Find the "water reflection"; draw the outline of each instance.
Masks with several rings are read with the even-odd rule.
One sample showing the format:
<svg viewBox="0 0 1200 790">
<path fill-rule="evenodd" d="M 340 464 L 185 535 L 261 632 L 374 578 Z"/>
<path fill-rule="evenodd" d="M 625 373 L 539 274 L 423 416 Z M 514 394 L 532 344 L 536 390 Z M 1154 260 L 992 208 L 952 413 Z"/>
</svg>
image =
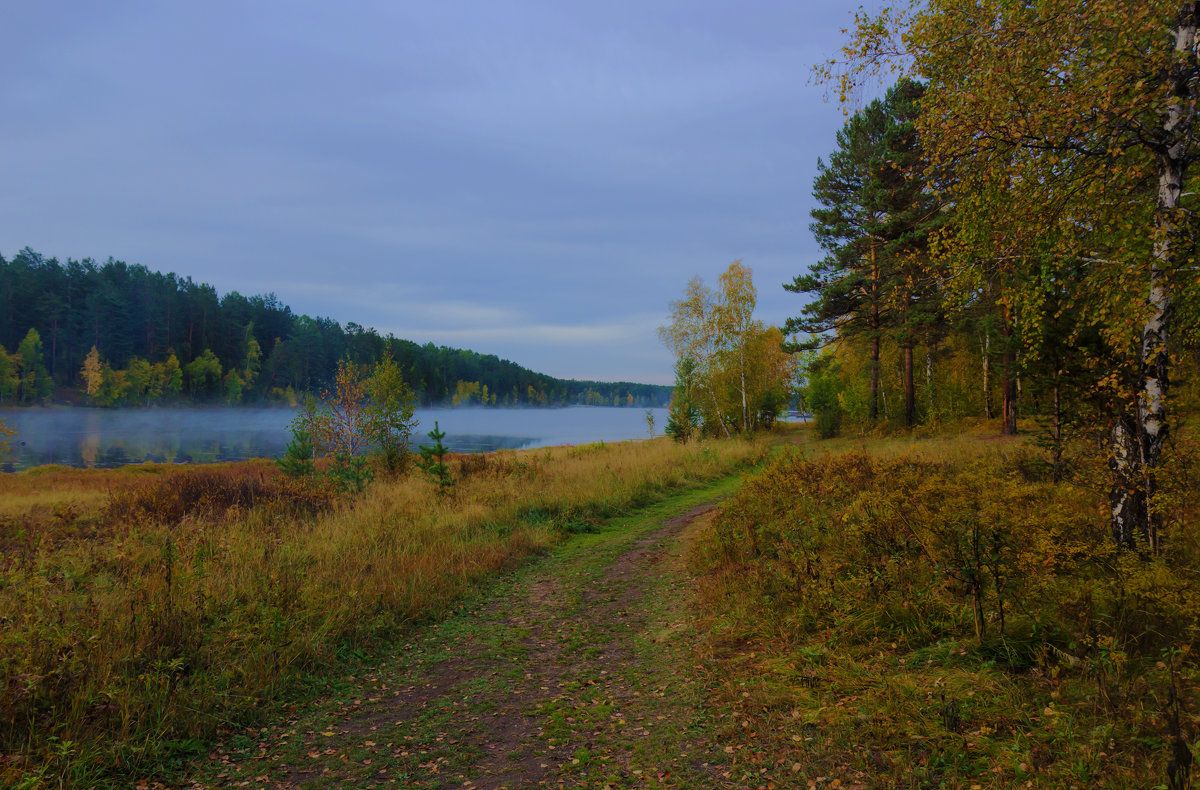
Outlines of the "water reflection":
<svg viewBox="0 0 1200 790">
<path fill-rule="evenodd" d="M 204 463 L 279 456 L 284 450 L 290 435 L 288 428 L 295 411 L 281 408 L 203 409 L 199 408 L 107 409 L 55 407 L 22 409 L 0 409 L 0 420 L 16 430 L 8 455 L 0 460 L 0 470 L 13 471 L 53 463 L 78 467 L 103 468 L 145 462 L 174 463 Z M 478 452 L 566 444 L 645 438 L 647 434 L 644 410 L 596 407 L 576 407 L 560 409 L 419 409 L 416 443 L 428 443 L 426 433 L 437 419 L 447 434 L 444 442 L 453 452 Z M 666 410 L 655 409 L 656 425 L 666 425 Z"/>
</svg>

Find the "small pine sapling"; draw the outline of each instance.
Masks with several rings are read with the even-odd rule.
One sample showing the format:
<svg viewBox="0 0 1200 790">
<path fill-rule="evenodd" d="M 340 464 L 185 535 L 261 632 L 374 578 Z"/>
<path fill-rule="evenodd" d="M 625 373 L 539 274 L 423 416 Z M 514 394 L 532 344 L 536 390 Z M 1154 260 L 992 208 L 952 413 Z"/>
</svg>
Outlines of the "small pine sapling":
<svg viewBox="0 0 1200 790">
<path fill-rule="evenodd" d="M 275 461 L 277 466 L 286 476 L 294 478 L 305 478 L 310 477 L 315 473 L 314 452 L 314 447 L 311 435 L 307 425 L 298 417 L 291 425 L 292 437 L 287 446 L 283 455 Z"/>
<path fill-rule="evenodd" d="M 417 466 L 432 478 L 438 486 L 439 495 L 444 496 L 448 494 L 455 481 L 451 475 L 448 465 L 443 461 L 450 450 L 442 444 L 442 439 L 446 436 L 445 432 L 441 431 L 437 421 L 435 421 L 435 428 L 427 434 L 434 442 L 433 446 L 423 445 L 419 446 L 420 457 L 416 462 Z"/>
</svg>

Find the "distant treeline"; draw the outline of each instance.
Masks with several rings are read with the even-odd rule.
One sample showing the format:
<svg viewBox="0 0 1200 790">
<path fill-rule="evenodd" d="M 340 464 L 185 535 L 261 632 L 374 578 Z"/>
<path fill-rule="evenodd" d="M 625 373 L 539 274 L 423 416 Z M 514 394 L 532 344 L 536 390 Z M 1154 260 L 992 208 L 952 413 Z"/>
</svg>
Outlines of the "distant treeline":
<svg viewBox="0 0 1200 790">
<path fill-rule="evenodd" d="M 8 261 L 0 255 L 0 403 L 44 403 L 58 390 L 76 388 L 90 402 L 105 405 L 139 404 L 174 399 L 229 402 L 294 401 L 299 394 L 327 389 L 340 359 L 368 366 L 390 352 L 422 404 L 662 406 L 670 399 L 670 387 L 642 384 L 564 380 L 541 374 L 495 356 L 401 339 L 354 324 L 296 314 L 273 294 L 246 297 L 235 291 L 219 296 L 214 286 L 115 260 L 56 260 L 25 248 Z"/>
</svg>

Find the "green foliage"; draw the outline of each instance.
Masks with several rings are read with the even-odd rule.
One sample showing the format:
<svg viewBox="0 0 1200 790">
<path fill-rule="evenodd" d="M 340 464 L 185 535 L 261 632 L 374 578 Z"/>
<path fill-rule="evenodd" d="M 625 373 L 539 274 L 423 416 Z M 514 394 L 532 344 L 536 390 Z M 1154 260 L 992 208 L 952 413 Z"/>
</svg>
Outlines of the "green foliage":
<svg viewBox="0 0 1200 790">
<path fill-rule="evenodd" d="M 218 388 L 222 380 L 223 371 L 221 362 L 210 349 L 205 349 L 201 354 L 183 368 L 184 375 L 190 392 L 197 396 L 205 396 L 210 394 Z"/>
<path fill-rule="evenodd" d="M 821 437 L 828 439 L 840 434 L 844 411 L 842 403 L 841 387 L 838 375 L 838 364 L 835 359 L 826 358 L 819 364 L 814 364 L 810 367 L 805 397 L 805 401 L 814 414 L 817 429 Z"/>
<path fill-rule="evenodd" d="M 350 456 L 338 453 L 334 455 L 326 473 L 328 479 L 337 490 L 347 494 L 358 494 L 365 490 L 374 479 L 374 475 L 369 467 L 367 458 L 359 456 Z"/>
<path fill-rule="evenodd" d="M 129 383 L 125 371 L 114 370 L 107 362 L 101 364 L 100 374 L 101 380 L 99 389 L 94 398 L 95 403 L 102 406 L 114 406 L 123 404 L 129 391 Z"/>
<path fill-rule="evenodd" d="M 311 478 L 315 473 L 315 449 L 305 421 L 300 417 L 296 417 L 291 424 L 291 437 L 282 456 L 276 460 L 277 467 L 287 476 L 293 478 Z"/>
<path fill-rule="evenodd" d="M 668 419 L 665 429 L 666 434 L 682 444 L 693 438 L 699 430 L 701 418 L 701 412 L 696 400 L 698 393 L 698 385 L 695 378 L 695 361 L 689 356 L 685 356 L 676 361 L 676 381 L 671 402 L 668 409 Z"/>
<path fill-rule="evenodd" d="M 455 483 L 448 466 L 445 462 L 445 457 L 449 451 L 442 443 L 446 435 L 440 428 L 436 420 L 434 429 L 428 432 L 429 438 L 433 440 L 434 445 L 423 445 L 419 447 L 420 457 L 416 462 L 419 468 L 424 472 L 437 484 L 439 495 L 444 496 L 448 494 Z"/>
<path fill-rule="evenodd" d="M 812 210 L 812 232 L 829 255 L 783 288 L 791 291 L 815 296 L 800 316 L 787 321 L 785 333 L 804 332 L 814 335 L 803 347 L 814 348 L 822 341 L 815 336 L 836 330 L 838 339 L 854 339 L 872 348 L 872 363 L 865 372 L 869 380 L 868 421 L 874 423 L 879 418 L 880 344 L 886 336 L 907 349 L 937 334 L 941 309 L 939 283 L 926 262 L 929 235 L 945 220 L 936 196 L 927 183 L 920 141 L 916 131 L 917 103 L 924 89 L 920 83 L 902 79 L 880 100 L 876 100 L 852 116 L 837 135 L 838 146 L 827 164 L 819 160 L 813 193 L 820 206 Z M 917 420 L 913 360 L 911 353 L 904 358 L 905 423 L 911 425 Z"/>
<path fill-rule="evenodd" d="M 236 369 L 229 371 L 224 378 L 224 386 L 227 402 L 231 405 L 235 405 L 242 400 L 245 387 L 245 383 L 242 377 Z"/>
<path fill-rule="evenodd" d="M 234 291 L 220 297 L 212 286 L 120 261 L 58 260 L 24 248 L 11 259 L 0 261 L 0 329 L 0 346 L 10 355 L 30 327 L 42 338 L 54 337 L 53 360 L 45 359 L 61 385 L 73 385 L 93 345 L 115 370 L 127 370 L 135 357 L 170 368 L 161 380 L 164 399 L 184 396 L 201 402 L 229 398 L 228 389 L 222 386 L 230 371 L 236 371 L 242 383 L 240 402 L 272 398 L 286 400 L 286 392 L 319 392 L 333 385 L 339 359 L 370 367 L 390 354 L 421 404 L 450 403 L 459 381 L 478 385 L 471 402 L 483 405 L 566 405 L 584 403 L 645 407 L 665 405 L 670 392 L 667 387 L 626 382 L 595 382 L 556 379 L 492 355 L 393 338 L 350 322 L 344 326 L 330 319 L 298 315 L 271 294 L 247 297 Z M 9 395 L 7 380 L 0 369 L 0 402 L 21 397 L 19 392 Z M 140 395 L 131 392 L 128 403 L 140 403 Z M 37 390 L 27 402 L 40 402 Z"/>
<path fill-rule="evenodd" d="M 20 388 L 19 359 L 15 359 L 0 345 L 0 403 L 16 401 Z"/>
<path fill-rule="evenodd" d="M 390 352 L 385 352 L 384 356 L 377 364 L 365 384 L 365 391 L 368 398 L 367 417 L 367 429 L 371 440 L 380 456 L 382 465 L 389 474 L 395 475 L 402 474 L 407 468 L 411 454 L 410 447 L 416 422 L 415 414 L 416 398 Z"/>
<path fill-rule="evenodd" d="M 40 335 L 35 329 L 30 328 L 18 347 L 16 355 L 19 359 L 19 399 L 26 404 L 39 403 L 48 403 L 53 392 L 53 383 L 45 366 L 44 351 Z"/>
</svg>

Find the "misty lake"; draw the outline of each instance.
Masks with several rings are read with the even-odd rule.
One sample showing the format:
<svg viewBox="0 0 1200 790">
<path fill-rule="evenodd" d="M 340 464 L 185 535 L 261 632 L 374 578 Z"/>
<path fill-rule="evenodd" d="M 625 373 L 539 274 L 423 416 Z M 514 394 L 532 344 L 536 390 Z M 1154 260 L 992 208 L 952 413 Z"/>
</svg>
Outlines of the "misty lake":
<svg viewBox="0 0 1200 790">
<path fill-rule="evenodd" d="M 51 463 L 82 467 L 113 467 L 141 462 L 202 463 L 279 456 L 290 438 L 288 425 L 296 412 L 286 408 L 178 408 L 104 409 L 73 407 L 0 409 L 0 420 L 18 432 L 9 440 L 10 452 L 0 460 L 0 469 L 10 472 Z M 417 443 L 429 443 L 426 434 L 437 420 L 447 436 L 444 442 L 454 452 L 476 452 L 645 438 L 649 435 L 643 408 L 581 407 L 539 409 L 471 408 L 447 409 L 418 409 Z M 666 409 L 653 409 L 656 435 L 661 435 L 667 419 Z"/>
</svg>

